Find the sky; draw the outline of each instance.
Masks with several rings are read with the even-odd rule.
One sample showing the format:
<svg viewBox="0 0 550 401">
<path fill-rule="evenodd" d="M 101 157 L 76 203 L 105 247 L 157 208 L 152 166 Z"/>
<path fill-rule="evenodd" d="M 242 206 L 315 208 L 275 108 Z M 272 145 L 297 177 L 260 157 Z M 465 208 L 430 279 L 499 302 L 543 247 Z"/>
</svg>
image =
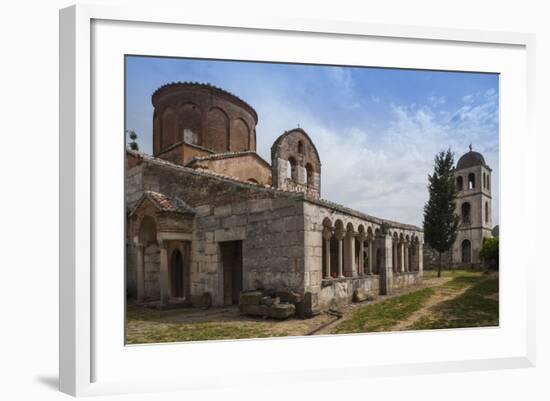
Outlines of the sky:
<svg viewBox="0 0 550 401">
<path fill-rule="evenodd" d="M 499 224 L 499 87 L 497 74 L 474 73 L 358 67 L 268 63 L 126 56 L 126 128 L 137 132 L 140 151 L 152 154 L 152 92 L 168 82 L 187 81 L 209 83 L 227 90 L 249 103 L 258 112 L 257 153 L 270 163 L 270 145 L 285 131 L 299 126 L 307 132 L 317 147 L 322 162 L 321 197 L 371 215 L 400 222 L 422 226 L 423 208 L 428 198 L 428 174 L 432 173 L 435 153 L 449 148 L 455 153 L 455 163 L 471 143 L 474 150 L 483 154 L 487 163 L 492 169 L 493 225 Z"/>
</svg>

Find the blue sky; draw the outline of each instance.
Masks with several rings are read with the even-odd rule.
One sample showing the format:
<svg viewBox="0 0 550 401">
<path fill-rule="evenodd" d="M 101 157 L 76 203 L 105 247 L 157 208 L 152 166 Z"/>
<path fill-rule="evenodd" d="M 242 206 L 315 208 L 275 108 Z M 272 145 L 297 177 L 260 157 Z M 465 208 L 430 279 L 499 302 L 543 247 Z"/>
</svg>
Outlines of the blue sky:
<svg viewBox="0 0 550 401">
<path fill-rule="evenodd" d="M 467 150 L 471 142 L 474 149 L 482 153 L 493 171 L 493 224 L 499 224 L 498 149 L 498 74 L 426 71 L 337 66 L 324 66 L 142 57 L 132 56 L 126 58 L 126 127 L 138 132 L 140 149 L 151 154 L 153 108 L 150 95 L 159 87 L 169 82 L 182 81 L 207 82 L 225 89 L 240 97 L 254 107 L 259 117 L 257 128 L 257 152 L 270 163 L 270 148 L 274 140 L 286 130 L 299 126 L 306 130 L 318 148 L 322 164 L 322 197 L 379 217 L 421 225 L 423 206 L 427 199 L 427 175 L 432 172 L 434 154 L 450 147 L 455 153 L 455 161 Z"/>
</svg>

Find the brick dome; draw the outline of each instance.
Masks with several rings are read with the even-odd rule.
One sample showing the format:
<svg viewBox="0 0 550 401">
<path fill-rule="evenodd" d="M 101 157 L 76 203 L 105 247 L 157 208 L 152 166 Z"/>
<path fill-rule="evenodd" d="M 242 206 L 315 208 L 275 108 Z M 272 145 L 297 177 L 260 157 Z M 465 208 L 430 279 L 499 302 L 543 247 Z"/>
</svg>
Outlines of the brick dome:
<svg viewBox="0 0 550 401">
<path fill-rule="evenodd" d="M 209 84 L 190 82 L 178 82 L 167 84 L 156 90 L 151 97 L 154 108 L 153 121 L 153 153 L 157 155 L 170 149 L 175 145 L 183 142 L 194 146 L 198 146 L 213 153 L 234 152 L 256 150 L 256 126 L 258 118 L 255 110 L 243 100 L 229 92 Z"/>
<path fill-rule="evenodd" d="M 486 166 L 484 158 L 479 152 L 471 151 L 472 150 L 463 155 L 458 161 L 456 168 L 458 170 L 478 166 Z"/>
</svg>

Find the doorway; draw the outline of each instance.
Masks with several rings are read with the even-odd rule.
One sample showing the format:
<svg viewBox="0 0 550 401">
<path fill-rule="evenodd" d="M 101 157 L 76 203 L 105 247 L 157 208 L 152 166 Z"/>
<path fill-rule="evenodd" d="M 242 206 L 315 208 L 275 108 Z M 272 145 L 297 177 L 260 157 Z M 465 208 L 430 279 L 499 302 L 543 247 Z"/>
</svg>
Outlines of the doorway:
<svg viewBox="0 0 550 401">
<path fill-rule="evenodd" d="M 243 288 L 242 246 L 242 241 L 229 241 L 225 242 L 220 242 L 220 247 L 223 270 L 223 293 L 224 305 L 238 304 L 239 300 L 239 295 Z"/>
<path fill-rule="evenodd" d="M 178 298 L 182 298 L 185 296 L 184 291 L 184 278 L 183 259 L 182 255 L 180 251 L 176 249 L 172 254 L 171 267 L 171 285 L 172 283 L 171 293 L 172 297 Z"/>
</svg>

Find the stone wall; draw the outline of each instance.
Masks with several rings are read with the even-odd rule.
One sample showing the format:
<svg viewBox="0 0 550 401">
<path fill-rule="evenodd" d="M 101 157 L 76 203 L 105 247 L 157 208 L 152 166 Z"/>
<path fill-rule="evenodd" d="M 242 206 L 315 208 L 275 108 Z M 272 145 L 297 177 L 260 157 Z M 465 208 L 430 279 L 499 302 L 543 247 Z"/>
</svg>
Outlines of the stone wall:
<svg viewBox="0 0 550 401">
<path fill-rule="evenodd" d="M 417 284 L 421 283 L 421 276 L 416 272 L 406 272 L 404 273 L 392 274 L 392 289 L 398 289 L 406 287 Z"/>
<path fill-rule="evenodd" d="M 320 310 L 337 309 L 352 302 L 354 292 L 358 289 L 362 288 L 374 297 L 376 297 L 379 293 L 379 275 L 371 275 L 371 276 L 355 278 L 347 278 L 330 280 L 326 280 L 318 293 L 318 305 Z"/>
<path fill-rule="evenodd" d="M 191 288 L 192 299 L 197 300 L 205 292 L 209 292 L 213 297 L 213 305 L 223 305 L 223 272 L 219 243 L 226 241 L 242 241 L 243 261 L 243 289 L 270 288 L 282 289 L 287 288 L 300 292 L 304 292 L 304 245 L 303 200 L 299 197 L 252 185 L 231 181 L 182 167 L 178 167 L 157 161 L 144 160 L 139 167 L 142 180 L 141 190 L 154 190 L 173 197 L 177 196 L 195 208 L 196 213 L 194 221 L 192 241 Z M 139 189 L 132 188 L 132 193 L 138 193 Z"/>
</svg>

